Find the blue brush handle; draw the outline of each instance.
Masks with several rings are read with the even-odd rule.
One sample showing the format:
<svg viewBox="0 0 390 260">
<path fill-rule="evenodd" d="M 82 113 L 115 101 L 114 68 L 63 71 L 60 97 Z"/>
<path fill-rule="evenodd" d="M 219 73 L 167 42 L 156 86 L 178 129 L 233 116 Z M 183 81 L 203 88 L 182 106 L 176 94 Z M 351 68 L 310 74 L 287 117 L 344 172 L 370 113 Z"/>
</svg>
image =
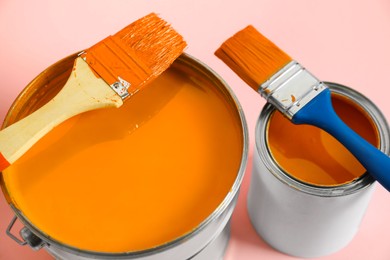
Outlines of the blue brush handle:
<svg viewBox="0 0 390 260">
<path fill-rule="evenodd" d="M 333 136 L 349 150 L 375 179 L 389 191 L 390 191 L 390 157 L 379 150 L 357 134 L 342 121 L 335 112 L 332 106 L 331 99 L 331 93 L 329 89 L 326 89 L 302 108 L 293 116 L 292 121 L 295 124 L 307 124 L 319 127 Z"/>
</svg>

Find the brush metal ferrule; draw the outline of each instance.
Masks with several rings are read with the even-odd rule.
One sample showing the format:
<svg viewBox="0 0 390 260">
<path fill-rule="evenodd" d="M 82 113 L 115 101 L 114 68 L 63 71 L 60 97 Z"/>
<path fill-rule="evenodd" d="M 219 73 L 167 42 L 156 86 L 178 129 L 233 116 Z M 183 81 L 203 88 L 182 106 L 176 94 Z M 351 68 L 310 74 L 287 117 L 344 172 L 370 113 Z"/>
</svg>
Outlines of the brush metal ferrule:
<svg viewBox="0 0 390 260">
<path fill-rule="evenodd" d="M 122 101 L 123 100 L 130 96 L 130 94 L 128 90 L 131 85 L 130 83 L 118 76 L 115 82 L 109 85 L 112 90 L 121 97 Z M 77 55 L 80 57 L 88 64 L 87 59 L 85 55 L 86 51 L 82 51 Z M 93 70 L 94 70 L 91 66 L 89 67 Z"/>
<path fill-rule="evenodd" d="M 276 73 L 268 80 L 261 85 L 258 91 L 267 101 L 275 106 L 281 112 L 290 119 L 303 107 L 313 99 L 320 93 L 327 88 L 325 84 L 320 81 L 296 61 L 292 61 Z"/>
<path fill-rule="evenodd" d="M 118 75 L 118 81 L 117 81 L 109 86 L 121 97 L 122 101 L 123 100 L 129 96 L 130 96 L 128 90 L 131 85 L 131 84 L 120 77 Z"/>
</svg>

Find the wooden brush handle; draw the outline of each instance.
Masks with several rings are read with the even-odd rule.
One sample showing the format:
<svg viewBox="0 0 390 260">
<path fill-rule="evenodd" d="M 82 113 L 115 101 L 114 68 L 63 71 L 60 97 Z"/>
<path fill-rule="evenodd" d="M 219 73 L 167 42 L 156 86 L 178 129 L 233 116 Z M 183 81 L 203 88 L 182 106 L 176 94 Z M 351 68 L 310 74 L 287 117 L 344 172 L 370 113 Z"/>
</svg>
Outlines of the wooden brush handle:
<svg viewBox="0 0 390 260">
<path fill-rule="evenodd" d="M 0 171 L 2 171 L 19 158 L 41 138 L 55 127 L 64 121 L 75 115 L 91 110 L 108 107 L 120 107 L 123 103 L 122 99 L 112 90 L 108 84 L 92 71 L 85 61 L 80 57 L 75 60 L 74 68 L 67 82 L 60 92 L 51 100 L 46 104 L 28 116 L 0 131 Z"/>
</svg>

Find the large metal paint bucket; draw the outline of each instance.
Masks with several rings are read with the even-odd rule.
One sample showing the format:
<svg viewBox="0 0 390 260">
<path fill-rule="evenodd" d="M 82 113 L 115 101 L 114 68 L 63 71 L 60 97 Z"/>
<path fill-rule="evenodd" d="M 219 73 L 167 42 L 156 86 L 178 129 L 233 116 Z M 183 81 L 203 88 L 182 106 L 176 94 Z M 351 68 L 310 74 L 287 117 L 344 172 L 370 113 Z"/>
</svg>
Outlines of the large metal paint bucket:
<svg viewBox="0 0 390 260">
<path fill-rule="evenodd" d="M 212 83 L 216 91 L 222 93 L 230 105 L 234 108 L 235 116 L 239 118 L 242 138 L 241 164 L 234 183 L 229 192 L 221 203 L 208 218 L 203 221 L 196 229 L 176 239 L 158 247 L 140 251 L 118 254 L 114 253 L 96 252 L 87 251 L 65 245 L 53 239 L 34 226 L 23 214 L 12 201 L 5 187 L 3 178 L 2 183 L 3 192 L 16 216 L 10 224 L 7 231 L 8 235 L 21 245 L 28 244 L 35 250 L 43 248 L 58 259 L 115 259 L 176 260 L 191 259 L 201 260 L 216 259 L 222 259 L 229 240 L 230 229 L 229 222 L 236 203 L 247 160 L 248 146 L 248 136 L 246 123 L 243 112 L 235 96 L 223 80 L 204 64 L 187 54 L 184 54 L 172 65 L 178 69 L 182 69 L 184 73 L 190 73 L 193 78 L 199 77 Z M 72 68 L 73 62 L 77 54 L 61 60 L 44 71 L 27 86 L 15 101 L 8 113 L 3 126 L 9 125 L 38 108 L 57 93 L 65 82 Z M 14 235 L 13 224 L 17 219 L 25 226 L 20 231 L 19 236 Z"/>
</svg>

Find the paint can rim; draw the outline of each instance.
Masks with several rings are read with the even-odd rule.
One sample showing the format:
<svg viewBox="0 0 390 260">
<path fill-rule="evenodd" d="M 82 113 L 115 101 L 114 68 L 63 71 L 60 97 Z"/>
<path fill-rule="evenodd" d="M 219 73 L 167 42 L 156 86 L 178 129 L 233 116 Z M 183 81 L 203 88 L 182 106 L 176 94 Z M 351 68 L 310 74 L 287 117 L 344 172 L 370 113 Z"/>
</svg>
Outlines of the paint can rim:
<svg viewBox="0 0 390 260">
<path fill-rule="evenodd" d="M 255 137 L 255 148 L 260 156 L 260 158 L 269 171 L 280 181 L 291 188 L 314 196 L 327 197 L 331 197 L 344 196 L 355 193 L 370 186 L 376 182 L 374 178 L 366 172 L 359 178 L 351 182 L 339 185 L 329 186 L 319 186 L 302 182 L 289 176 L 272 158 L 266 141 L 267 123 L 272 113 L 276 108 L 270 104 L 267 103 L 261 112 L 256 124 Z M 357 104 L 370 116 L 378 130 L 380 145 L 379 149 L 385 153 L 390 154 L 390 129 L 385 117 L 376 105 L 369 99 L 357 91 L 347 86 L 331 82 L 324 82 L 330 89 L 332 93 L 338 94 L 347 97 Z"/>
<path fill-rule="evenodd" d="M 243 110 L 236 96 L 230 87 L 217 73 L 204 63 L 187 53 L 183 53 L 176 61 L 183 63 L 187 66 L 191 66 L 192 69 L 203 76 L 207 76 L 212 82 L 218 84 L 215 88 L 223 87 L 221 90 L 230 100 L 236 109 L 241 124 L 242 132 L 242 150 L 240 164 L 235 180 L 229 192 L 218 207 L 202 222 L 193 230 L 173 240 L 159 246 L 153 248 L 137 251 L 112 253 L 91 251 L 80 249 L 67 245 L 55 240 L 35 227 L 11 201 L 4 184 L 2 184 L 3 193 L 9 203 L 15 214 L 23 224 L 46 243 L 53 246 L 76 255 L 87 257 L 110 259 L 136 259 L 145 257 L 147 258 L 153 255 L 157 257 L 159 253 L 166 252 L 175 247 L 192 239 L 207 228 L 212 223 L 219 221 L 225 224 L 225 219 L 229 213 L 229 219 L 235 204 L 244 175 L 248 159 L 249 141 L 247 124 Z M 18 102 L 24 98 L 26 92 L 36 79 L 33 79 L 15 100 L 6 116 L 3 126 L 11 119 L 9 114 L 18 103 Z M 77 53 L 65 58 L 50 66 L 46 70 L 59 64 L 65 60 L 71 59 L 77 56 Z M 29 89 L 34 94 L 36 89 Z"/>
</svg>

